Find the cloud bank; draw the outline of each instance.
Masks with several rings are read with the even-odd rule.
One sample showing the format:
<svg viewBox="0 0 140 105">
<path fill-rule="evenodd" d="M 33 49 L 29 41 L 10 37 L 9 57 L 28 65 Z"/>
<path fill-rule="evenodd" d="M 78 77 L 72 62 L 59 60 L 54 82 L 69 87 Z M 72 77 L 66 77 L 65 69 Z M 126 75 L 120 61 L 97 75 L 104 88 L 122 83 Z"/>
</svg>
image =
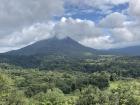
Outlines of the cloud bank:
<svg viewBox="0 0 140 105">
<path fill-rule="evenodd" d="M 82 44 L 89 47 L 100 49 L 117 48 L 121 46 L 122 47 L 134 45 L 139 45 L 140 39 L 140 34 L 139 36 L 140 30 L 140 0 L 27 0 L 29 1 L 23 0 L 0 0 L 0 52 L 3 52 L 23 47 L 39 40 L 46 39 L 56 36 L 61 39 L 68 36 L 72 38 Z M 97 11 L 101 12 L 98 15 L 99 18 L 97 22 L 91 19 L 83 19 L 79 16 L 78 18 L 72 17 L 67 17 L 67 9 L 75 9 L 79 10 L 81 9 L 90 14 L 89 9 L 97 12 Z M 129 4 L 127 8 L 123 10 L 121 6 L 127 3 Z M 122 9 L 122 11 L 113 10 L 117 5 L 119 9 Z M 93 14 L 93 16 L 97 16 L 97 14 Z"/>
</svg>

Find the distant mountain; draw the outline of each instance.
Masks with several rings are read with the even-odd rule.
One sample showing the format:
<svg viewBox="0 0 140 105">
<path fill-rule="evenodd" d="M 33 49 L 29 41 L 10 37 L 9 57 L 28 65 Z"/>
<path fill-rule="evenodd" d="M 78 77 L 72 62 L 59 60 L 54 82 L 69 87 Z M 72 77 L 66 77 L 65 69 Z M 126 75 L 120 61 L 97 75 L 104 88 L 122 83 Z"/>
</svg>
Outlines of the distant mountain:
<svg viewBox="0 0 140 105">
<path fill-rule="evenodd" d="M 108 53 L 116 55 L 120 55 L 131 56 L 140 56 L 140 46 L 130 46 L 132 47 L 128 47 L 116 49 L 111 49 L 107 51 Z"/>
<path fill-rule="evenodd" d="M 51 56 L 55 55 L 60 56 L 77 57 L 85 57 L 89 56 L 104 55 L 115 55 L 132 56 L 140 56 L 140 46 L 134 46 L 123 48 L 114 49 L 104 50 L 98 50 L 87 47 L 84 46 L 74 40 L 69 37 L 67 37 L 63 39 L 59 39 L 56 37 L 55 37 L 48 39 L 39 41 L 35 43 L 25 47 L 18 50 L 10 51 L 4 54 L 5 55 L 23 56 L 32 56 L 36 55 L 47 56 Z"/>
<path fill-rule="evenodd" d="M 80 44 L 74 40 L 69 37 L 62 39 L 58 39 L 57 37 L 53 37 L 55 38 L 52 38 L 44 40 L 39 41 L 33 44 L 23 48 L 5 53 L 7 55 L 24 55 L 28 56 L 33 55 L 55 55 L 72 56 L 84 56 L 93 55 L 97 53 L 97 50 L 90 48 L 84 46 Z"/>
</svg>

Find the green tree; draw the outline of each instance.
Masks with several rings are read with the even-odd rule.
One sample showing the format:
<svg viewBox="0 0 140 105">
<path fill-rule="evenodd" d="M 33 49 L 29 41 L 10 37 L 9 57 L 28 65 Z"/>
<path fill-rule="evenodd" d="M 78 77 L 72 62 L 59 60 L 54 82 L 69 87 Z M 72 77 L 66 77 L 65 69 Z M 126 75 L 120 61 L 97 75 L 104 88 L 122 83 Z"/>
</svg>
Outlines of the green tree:
<svg viewBox="0 0 140 105">
<path fill-rule="evenodd" d="M 74 105 L 74 98 L 70 97 L 68 97 L 64 96 L 63 92 L 61 90 L 57 89 L 51 89 L 46 92 L 48 93 L 41 93 L 37 94 L 34 98 L 36 100 L 38 100 L 39 104 L 40 105 Z"/>
<path fill-rule="evenodd" d="M 110 75 L 109 74 L 105 72 L 100 72 L 102 73 L 93 73 L 90 77 L 90 82 L 91 84 L 96 86 L 100 88 L 101 89 L 105 89 L 103 88 L 109 87 L 110 77 Z"/>
<path fill-rule="evenodd" d="M 117 87 L 117 88 L 112 90 L 112 95 L 110 97 L 110 105 L 116 105 L 114 104 L 119 105 L 140 105 L 140 99 L 135 97 L 134 91 L 131 87 L 131 86 L 127 84 L 123 84 Z"/>
<path fill-rule="evenodd" d="M 98 88 L 93 87 L 89 86 L 91 87 L 85 88 L 86 89 L 82 90 L 82 92 L 81 96 L 80 96 L 78 101 L 77 101 L 76 105 L 108 105 L 109 101 L 109 99 L 107 95 L 108 94 L 104 94 L 106 93 L 100 91 Z"/>
</svg>

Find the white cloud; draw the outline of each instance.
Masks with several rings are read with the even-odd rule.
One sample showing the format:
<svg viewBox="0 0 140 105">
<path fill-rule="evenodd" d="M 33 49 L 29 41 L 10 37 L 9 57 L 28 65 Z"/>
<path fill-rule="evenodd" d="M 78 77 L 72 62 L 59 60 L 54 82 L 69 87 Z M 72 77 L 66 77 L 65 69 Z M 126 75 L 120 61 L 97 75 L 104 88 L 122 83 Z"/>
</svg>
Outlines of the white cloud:
<svg viewBox="0 0 140 105">
<path fill-rule="evenodd" d="M 14 31 L 12 30 L 18 30 L 18 28 L 24 28 L 25 26 L 29 26 L 38 22 L 43 22 L 43 23 L 54 16 L 62 15 L 64 11 L 63 0 L 0 0 L 0 32 L 3 31 L 1 34 L 8 34 L 8 32 L 11 33 Z"/>
<path fill-rule="evenodd" d="M 80 43 L 89 47 L 99 49 L 107 49 L 113 47 L 110 45 L 114 42 L 113 41 L 110 37 L 111 36 L 98 36 L 100 37 L 86 38 L 80 41 Z"/>
<path fill-rule="evenodd" d="M 111 30 L 112 34 L 113 38 L 114 36 L 115 41 L 120 42 L 129 42 L 134 41 L 134 37 L 133 33 L 126 28 L 115 28 Z"/>
<path fill-rule="evenodd" d="M 119 27 L 111 28 L 109 29 L 110 33 L 106 33 L 104 29 L 97 26 L 96 25 L 93 21 L 87 20 L 75 19 L 71 18 L 67 18 L 63 17 L 60 21 L 56 22 L 50 22 L 42 24 L 36 24 L 29 27 L 24 28 L 22 31 L 18 31 L 4 37 L 0 39 L 0 47 L 2 51 L 8 51 L 8 50 L 20 48 L 27 45 L 42 39 L 45 39 L 56 36 L 59 38 L 64 38 L 68 36 L 79 42 L 84 45 L 90 47 L 100 49 L 106 49 L 111 48 L 118 47 L 128 46 L 128 43 L 131 45 L 139 41 L 140 40 L 139 31 L 140 31 L 138 26 L 134 28 L 130 27 L 132 23 L 130 22 L 125 21 L 124 23 L 125 23 L 124 27 Z"/>
<path fill-rule="evenodd" d="M 129 5 L 129 11 L 131 15 L 135 16 L 140 18 L 140 0 L 130 0 Z"/>
<path fill-rule="evenodd" d="M 61 21 L 56 24 L 54 28 L 54 34 L 61 38 L 68 36 L 78 41 L 87 37 L 90 37 L 88 38 L 92 37 L 101 36 L 99 35 L 103 34 L 100 29 L 96 27 L 94 22 L 89 20 L 74 19 L 70 18 L 62 18 Z"/>
<path fill-rule="evenodd" d="M 106 28 L 110 28 L 123 27 L 123 23 L 125 22 L 126 18 L 126 16 L 120 13 L 116 12 L 112 13 L 108 15 L 100 21 L 99 25 Z"/>
<path fill-rule="evenodd" d="M 48 22 L 48 24 L 36 24 L 29 27 L 27 27 L 20 31 L 15 32 L 0 39 L 0 48 L 4 49 L 2 50 L 4 51 L 8 51 L 8 50 L 20 48 L 27 45 L 35 42 L 40 40 L 52 37 L 51 34 L 53 28 L 55 24 L 52 22 Z"/>
<path fill-rule="evenodd" d="M 79 19 L 67 18 L 64 17 L 60 20 L 62 21 L 54 22 L 48 22 L 48 24 L 36 24 L 29 27 L 25 28 L 21 31 L 17 32 L 15 32 L 0 39 L 0 48 L 5 47 L 3 46 L 10 48 L 9 51 L 12 48 L 19 48 L 32 43 L 39 40 L 44 39 L 45 39 L 56 36 L 59 38 L 64 38 L 69 36 L 70 37 L 79 42 L 83 40 L 83 39 L 87 39 L 99 37 L 103 35 L 103 33 L 101 29 L 97 27 L 96 26 L 94 22 L 89 20 L 83 20 Z M 89 45 L 87 42 L 86 46 L 89 46 L 90 42 Z M 100 37 L 99 40 L 101 40 Z"/>
</svg>

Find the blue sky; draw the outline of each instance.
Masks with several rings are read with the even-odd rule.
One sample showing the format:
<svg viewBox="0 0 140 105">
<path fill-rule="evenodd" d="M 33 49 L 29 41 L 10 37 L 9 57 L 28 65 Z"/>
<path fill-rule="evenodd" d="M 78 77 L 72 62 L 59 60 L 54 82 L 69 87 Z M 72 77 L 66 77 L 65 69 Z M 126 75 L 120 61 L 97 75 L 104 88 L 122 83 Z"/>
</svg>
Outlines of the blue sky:
<svg viewBox="0 0 140 105">
<path fill-rule="evenodd" d="M 123 11 L 128 9 L 129 5 L 128 1 L 127 3 L 126 3 L 115 5 L 112 6 L 111 9 L 108 10 L 109 13 L 106 13 L 101 10 L 97 8 L 87 7 L 81 8 L 70 5 L 67 5 L 66 8 L 66 14 L 64 16 L 68 18 L 69 17 L 75 18 L 73 19 L 79 18 L 85 20 L 83 19 L 91 20 L 95 22 L 98 22 L 103 18 L 110 13 L 117 12 L 118 12 L 122 13 Z"/>
<path fill-rule="evenodd" d="M 37 0 L 39 1 L 31 0 L 1 0 L 0 7 L 0 52 L 5 52 L 11 50 L 18 49 L 40 40 L 50 38 L 56 36 L 60 39 L 68 36 L 72 38 L 82 44 L 89 47 L 99 49 L 104 49 L 124 47 L 136 45 L 140 45 L 140 34 L 139 36 L 140 30 L 140 0 Z"/>
</svg>

